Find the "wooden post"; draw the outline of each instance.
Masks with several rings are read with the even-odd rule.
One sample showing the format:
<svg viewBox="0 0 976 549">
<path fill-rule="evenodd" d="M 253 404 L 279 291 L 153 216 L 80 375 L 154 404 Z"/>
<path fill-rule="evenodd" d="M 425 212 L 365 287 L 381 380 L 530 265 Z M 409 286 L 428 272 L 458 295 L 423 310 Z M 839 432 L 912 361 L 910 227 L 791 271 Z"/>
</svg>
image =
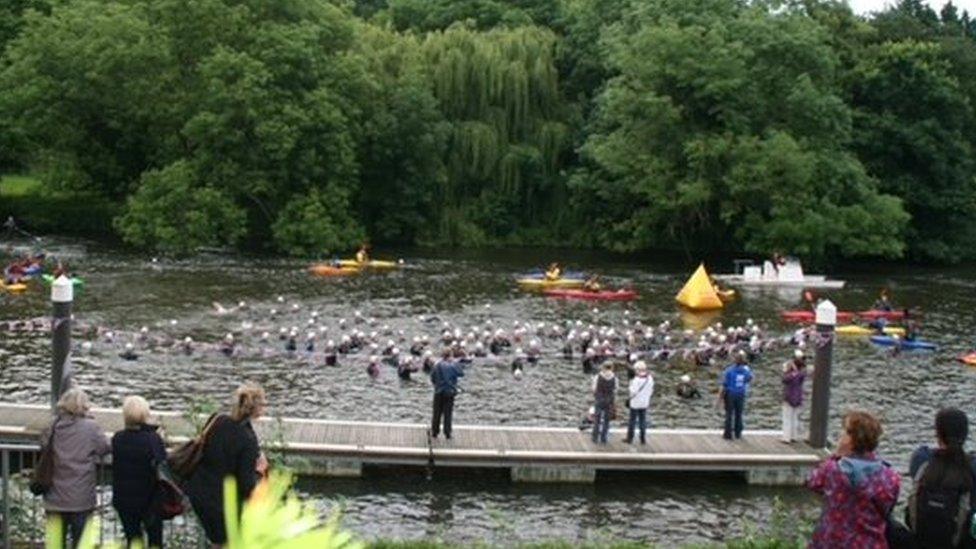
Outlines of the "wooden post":
<svg viewBox="0 0 976 549">
<path fill-rule="evenodd" d="M 70 388 L 71 380 L 71 367 L 68 359 L 70 351 L 71 339 L 71 322 L 73 295 L 73 282 L 63 275 L 52 282 L 51 299 L 53 307 L 52 332 L 51 408 L 53 412 L 61 395 Z"/>
<path fill-rule="evenodd" d="M 809 445 L 814 448 L 825 448 L 827 444 L 827 431 L 828 427 L 833 343 L 837 314 L 837 308 L 830 300 L 823 300 L 816 309 L 815 367 L 813 384 L 809 436 Z"/>
</svg>

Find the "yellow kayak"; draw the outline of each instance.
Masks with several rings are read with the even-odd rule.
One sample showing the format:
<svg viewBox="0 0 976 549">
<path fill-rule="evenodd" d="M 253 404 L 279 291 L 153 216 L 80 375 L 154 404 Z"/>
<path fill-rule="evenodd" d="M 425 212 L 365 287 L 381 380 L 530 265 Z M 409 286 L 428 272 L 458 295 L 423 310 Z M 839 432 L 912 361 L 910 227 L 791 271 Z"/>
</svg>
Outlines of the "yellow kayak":
<svg viewBox="0 0 976 549">
<path fill-rule="evenodd" d="M 1 290 L 13 293 L 20 293 L 26 291 L 29 287 L 25 284 L 21 283 L 7 284 L 1 281 L 0 282 L 0 290 Z"/>
<path fill-rule="evenodd" d="M 567 279 L 563 278 L 554 280 L 539 279 L 531 278 L 525 278 L 517 280 L 517 284 L 524 290 L 531 290 L 540 291 L 548 289 L 570 289 L 583 287 L 585 281 L 581 279 Z"/>
<path fill-rule="evenodd" d="M 379 270 L 390 270 L 399 268 L 401 266 L 396 262 L 392 261 L 372 260 L 367 261 L 365 264 L 359 262 L 354 259 L 348 259 L 339 261 L 340 266 L 346 268 L 365 268 Z"/>
<path fill-rule="evenodd" d="M 855 325 L 846 325 L 842 326 L 838 326 L 835 331 L 838 335 L 859 336 L 864 336 L 877 335 L 877 331 L 871 328 Z M 905 329 L 901 327 L 884 327 L 884 334 L 889 335 L 905 336 Z"/>
</svg>

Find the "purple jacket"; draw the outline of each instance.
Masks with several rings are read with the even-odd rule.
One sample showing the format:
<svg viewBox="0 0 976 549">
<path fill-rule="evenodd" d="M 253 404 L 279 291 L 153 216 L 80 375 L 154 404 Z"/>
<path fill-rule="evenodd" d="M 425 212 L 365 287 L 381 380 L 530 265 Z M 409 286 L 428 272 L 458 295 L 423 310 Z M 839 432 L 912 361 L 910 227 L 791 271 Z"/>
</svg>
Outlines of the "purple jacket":
<svg viewBox="0 0 976 549">
<path fill-rule="evenodd" d="M 782 379 L 784 388 L 783 395 L 784 401 L 793 407 L 798 407 L 802 405 L 803 399 L 803 385 L 806 375 L 805 367 L 796 369 L 791 368 L 784 372 Z"/>
</svg>

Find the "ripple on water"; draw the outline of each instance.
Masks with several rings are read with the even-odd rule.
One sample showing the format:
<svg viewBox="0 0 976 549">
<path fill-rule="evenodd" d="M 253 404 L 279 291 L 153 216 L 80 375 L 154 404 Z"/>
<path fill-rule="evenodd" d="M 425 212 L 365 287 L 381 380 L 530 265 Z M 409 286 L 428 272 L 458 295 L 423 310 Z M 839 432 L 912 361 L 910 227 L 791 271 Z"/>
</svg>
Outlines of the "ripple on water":
<svg viewBox="0 0 976 549">
<path fill-rule="evenodd" d="M 541 298 L 515 291 L 513 279 L 541 262 L 528 253 L 479 257 L 415 259 L 401 272 L 333 280 L 309 278 L 298 261 L 209 256 L 189 261 L 150 261 L 93 246 L 71 246 L 72 263 L 88 281 L 74 308 L 79 321 L 109 327 L 121 334 L 115 346 L 96 342 L 94 354 L 75 357 L 76 378 L 99 406 L 117 406 L 127 394 L 144 393 L 157 409 L 184 410 L 192 397 L 222 403 L 243 378 L 264 384 L 274 413 L 301 417 L 385 421 L 427 422 L 431 389 L 422 375 L 405 384 L 388 368 L 372 383 L 365 374 L 365 356 L 347 357 L 339 368 L 324 368 L 320 362 L 280 357 L 227 359 L 213 352 L 195 356 L 141 350 L 143 358 L 131 363 L 116 356 L 122 343 L 133 338 L 142 325 L 173 338 L 215 341 L 231 330 L 252 350 L 261 331 L 296 326 L 304 334 L 312 309 L 327 330 L 323 338 L 339 339 L 338 319 L 352 319 L 355 310 L 377 319 L 377 327 L 361 327 L 368 333 L 387 323 L 393 331 L 438 336 L 443 321 L 466 325 L 491 319 L 495 326 L 511 329 L 515 320 L 550 323 L 571 320 L 622 325 L 625 319 L 656 323 L 666 319 L 681 323 L 672 299 L 686 274 L 670 267 L 638 266 L 589 256 L 582 267 L 601 270 L 610 284 L 633 284 L 644 297 L 634 304 L 581 304 Z M 432 483 L 410 475 L 359 481 L 302 482 L 302 487 L 327 500 L 322 510 L 345 506 L 345 522 L 366 537 L 418 538 L 431 536 L 458 541 L 506 543 L 551 538 L 590 540 L 614 538 L 707 542 L 745 531 L 749 524 L 768 524 L 777 497 L 799 512 L 816 512 L 816 502 L 802 490 L 764 491 L 729 482 L 653 478 L 603 482 L 594 487 L 525 488 L 491 476 L 473 481 L 437 479 Z M 861 340 L 838 340 L 833 376 L 832 429 L 846 409 L 863 406 L 882 415 L 885 425 L 884 456 L 902 469 L 915 445 L 930 440 L 933 413 L 944 404 L 970 408 L 976 393 L 975 370 L 955 363 L 951 357 L 967 350 L 976 316 L 976 276 L 964 271 L 892 268 L 890 272 L 835 273 L 849 281 L 848 289 L 829 296 L 843 309 L 865 309 L 882 285 L 892 288 L 896 299 L 924 308 L 925 337 L 941 345 L 940 353 L 892 355 Z M 461 423 L 575 426 L 586 407 L 588 381 L 577 363 L 561 361 L 555 343 L 546 341 L 547 358 L 515 382 L 506 364 L 472 366 L 465 378 L 455 417 Z M 0 332 L 0 388 L 4 400 L 45 403 L 48 397 L 49 342 L 47 333 L 15 334 Z M 673 395 L 679 375 L 689 372 L 711 389 L 719 369 L 692 371 L 688 366 L 658 367 L 651 418 L 654 427 L 717 428 L 721 419 L 711 397 L 689 402 Z M 749 428 L 777 429 L 780 421 L 779 365 L 787 356 L 785 348 L 755 364 L 756 381 L 746 417 Z M 729 324 L 752 318 L 781 335 L 793 329 L 778 322 L 777 311 L 797 307 L 797 292 L 750 291 L 714 319 Z M 0 318 L 28 318 L 48 314 L 43 290 L 20 296 L 0 295 Z M 212 314 L 212 301 L 228 305 L 246 300 L 247 313 L 220 317 Z M 241 331 L 242 320 L 254 325 L 246 334 Z M 434 320 L 422 323 L 416 318 L 423 313 Z"/>
</svg>

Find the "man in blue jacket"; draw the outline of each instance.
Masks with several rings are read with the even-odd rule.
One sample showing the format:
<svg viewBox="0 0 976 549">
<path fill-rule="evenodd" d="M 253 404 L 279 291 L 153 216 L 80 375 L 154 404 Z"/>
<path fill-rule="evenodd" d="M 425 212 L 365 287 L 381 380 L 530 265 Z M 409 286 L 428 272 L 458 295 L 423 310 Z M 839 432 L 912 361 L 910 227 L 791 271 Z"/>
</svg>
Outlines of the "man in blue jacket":
<svg viewBox="0 0 976 549">
<path fill-rule="evenodd" d="M 451 353 L 449 349 L 444 352 L 442 360 L 435 365 L 431 372 L 431 381 L 434 387 L 432 428 L 431 426 L 431 436 L 435 438 L 439 436 L 442 416 L 444 434 L 447 439 L 452 439 L 452 422 L 454 399 L 458 390 L 457 385 L 458 379 L 464 375 L 463 369 L 455 362 L 451 360 Z"/>
<path fill-rule="evenodd" d="M 734 439 L 741 439 L 743 428 L 743 412 L 749 385 L 753 379 L 753 375 L 747 363 L 747 357 L 745 351 L 737 351 L 735 358 L 735 362 L 727 367 L 724 372 L 721 381 L 720 399 L 724 401 L 725 411 L 724 438 L 728 440 Z"/>
</svg>

